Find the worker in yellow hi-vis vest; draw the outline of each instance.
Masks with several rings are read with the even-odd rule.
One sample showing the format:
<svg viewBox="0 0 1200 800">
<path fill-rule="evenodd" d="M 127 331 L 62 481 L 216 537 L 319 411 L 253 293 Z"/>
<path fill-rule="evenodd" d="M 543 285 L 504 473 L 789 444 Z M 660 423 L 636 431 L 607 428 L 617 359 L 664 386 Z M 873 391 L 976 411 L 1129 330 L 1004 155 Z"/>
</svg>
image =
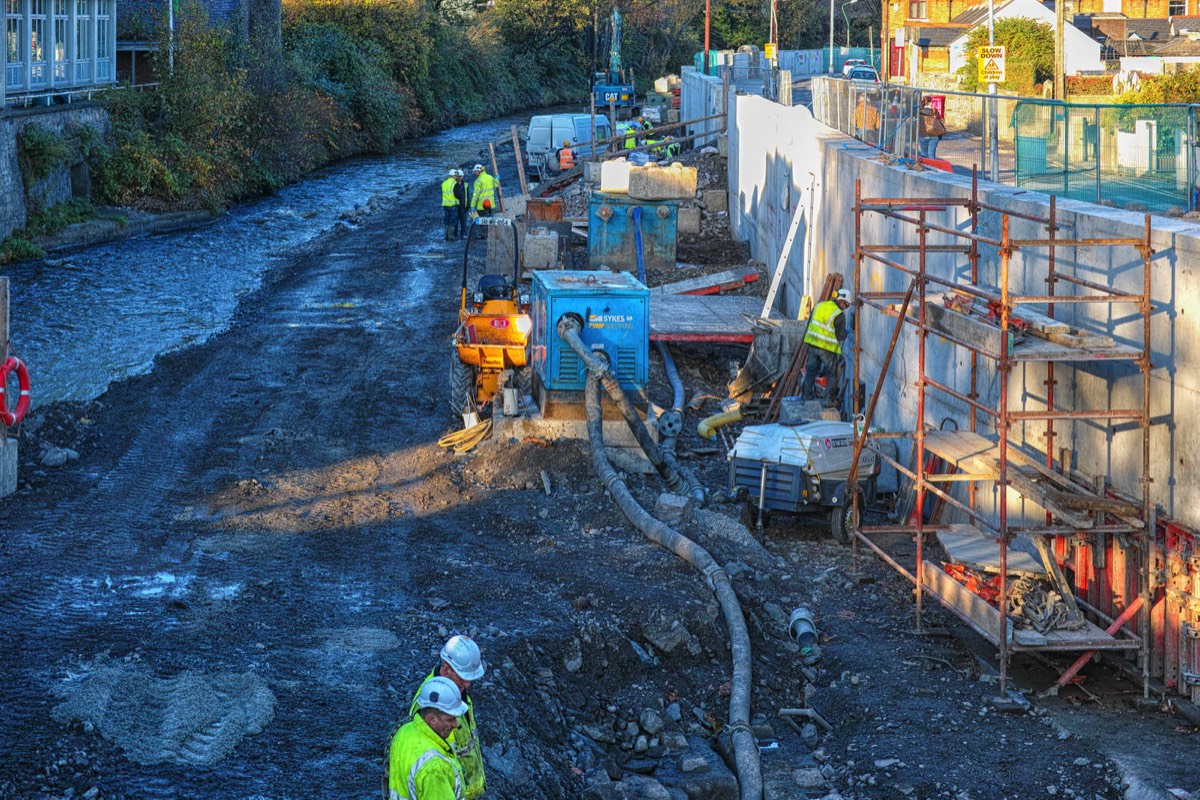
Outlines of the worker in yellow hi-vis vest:
<svg viewBox="0 0 1200 800">
<path fill-rule="evenodd" d="M 815 382 L 819 373 L 825 375 L 826 383 L 825 408 L 840 408 L 842 401 L 842 387 L 845 364 L 843 345 L 847 335 L 845 310 L 851 303 L 851 292 L 847 289 L 839 289 L 832 299 L 820 303 L 815 307 L 808 323 L 804 340 L 808 347 L 808 351 L 801 393 L 804 400 L 815 400 Z"/>
<path fill-rule="evenodd" d="M 483 677 L 485 666 L 478 645 L 469 636 L 455 635 L 450 638 L 442 649 L 439 662 L 425 679 L 412 704 L 410 711 L 414 718 L 419 710 L 419 698 L 426 685 L 435 680 L 448 679 L 460 690 L 465 709 L 459 716 L 458 725 L 447 738 L 451 749 L 461 765 L 464 783 L 463 800 L 475 800 L 484 794 L 485 786 L 484 766 L 480 739 L 476 727 L 473 700 L 470 694 L 471 684 Z"/>
</svg>

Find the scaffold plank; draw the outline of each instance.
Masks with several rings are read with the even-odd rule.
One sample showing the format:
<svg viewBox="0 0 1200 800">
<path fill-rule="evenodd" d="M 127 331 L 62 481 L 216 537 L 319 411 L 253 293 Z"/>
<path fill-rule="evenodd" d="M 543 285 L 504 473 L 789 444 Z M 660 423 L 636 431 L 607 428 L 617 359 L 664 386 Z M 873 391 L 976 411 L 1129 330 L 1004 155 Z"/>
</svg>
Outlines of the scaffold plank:
<svg viewBox="0 0 1200 800">
<path fill-rule="evenodd" d="M 951 524 L 947 530 L 937 532 L 937 537 L 952 562 L 975 569 L 990 572 L 1000 572 L 1000 546 L 996 537 L 967 524 Z M 1024 551 L 1010 547 L 1007 556 L 1007 572 L 1011 574 L 1042 578 L 1046 578 L 1046 571 L 1040 559 Z"/>
</svg>

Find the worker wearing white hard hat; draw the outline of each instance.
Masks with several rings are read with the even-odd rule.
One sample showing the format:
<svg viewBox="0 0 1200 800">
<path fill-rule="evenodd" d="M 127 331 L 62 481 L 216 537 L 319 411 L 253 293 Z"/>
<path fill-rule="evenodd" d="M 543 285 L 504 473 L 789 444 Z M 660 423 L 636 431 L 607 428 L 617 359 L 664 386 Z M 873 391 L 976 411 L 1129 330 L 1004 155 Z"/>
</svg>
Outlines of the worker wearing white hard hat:
<svg viewBox="0 0 1200 800">
<path fill-rule="evenodd" d="M 809 400 L 815 399 L 815 383 L 819 373 L 826 377 L 825 408 L 840 408 L 842 403 L 843 377 L 845 370 L 845 358 L 843 352 L 843 343 L 847 336 L 846 318 L 844 313 L 851 303 L 851 294 L 849 289 L 838 289 L 830 299 L 816 305 L 808 322 L 804 339 L 808 351 L 801 391 L 802 399 Z"/>
<path fill-rule="evenodd" d="M 446 177 L 441 183 L 441 203 L 443 212 L 444 234 L 445 241 L 452 241 L 455 237 L 457 228 L 458 208 L 458 202 L 455 196 L 455 188 L 457 181 L 455 173 L 459 171 L 451 167 Z"/>
<path fill-rule="evenodd" d="M 462 766 L 465 783 L 465 800 L 473 800 L 483 795 L 485 787 L 484 766 L 480 741 L 477 731 L 472 698 L 469 694 L 472 683 L 482 678 L 486 669 L 478 645 L 469 636 L 455 635 L 446 642 L 441 651 L 439 662 L 425 679 L 413 701 L 410 713 L 415 716 L 419 710 L 418 701 L 422 692 L 431 681 L 439 679 L 452 681 L 461 694 L 466 706 L 458 725 L 449 738 L 452 749 Z"/>
<path fill-rule="evenodd" d="M 387 759 L 387 795 L 390 800 L 464 800 L 465 780 L 460 763 L 454 753 L 452 738 L 468 709 L 455 682 L 445 677 L 434 677 L 424 682 L 415 699 L 412 719 L 399 728 L 390 743 Z"/>
<path fill-rule="evenodd" d="M 476 164 L 473 169 L 474 179 L 471 200 L 471 207 L 478 216 L 491 216 L 492 210 L 497 207 L 496 193 L 499 182 L 497 178 L 489 174 L 482 164 Z"/>
</svg>

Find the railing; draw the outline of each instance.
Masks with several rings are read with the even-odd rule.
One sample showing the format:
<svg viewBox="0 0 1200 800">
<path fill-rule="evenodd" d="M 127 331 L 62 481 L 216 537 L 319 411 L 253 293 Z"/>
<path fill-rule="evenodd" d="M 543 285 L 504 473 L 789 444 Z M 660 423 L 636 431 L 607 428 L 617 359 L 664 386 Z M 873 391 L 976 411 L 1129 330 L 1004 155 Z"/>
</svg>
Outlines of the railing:
<svg viewBox="0 0 1200 800">
<path fill-rule="evenodd" d="M 1131 210 L 1182 213 L 1197 208 L 1197 115 L 1200 105 L 1131 105 L 1075 104 L 1009 96 L 926 89 L 895 84 L 876 84 L 823 76 L 812 79 L 813 113 L 819 121 L 912 164 L 925 157 L 924 166 L 965 171 L 978 167 L 981 175 L 1007 184 Z M 919 110 L 927 97 L 940 107 L 946 132 L 942 137 L 923 136 Z M 995 135 L 989 133 L 993 114 Z"/>
</svg>

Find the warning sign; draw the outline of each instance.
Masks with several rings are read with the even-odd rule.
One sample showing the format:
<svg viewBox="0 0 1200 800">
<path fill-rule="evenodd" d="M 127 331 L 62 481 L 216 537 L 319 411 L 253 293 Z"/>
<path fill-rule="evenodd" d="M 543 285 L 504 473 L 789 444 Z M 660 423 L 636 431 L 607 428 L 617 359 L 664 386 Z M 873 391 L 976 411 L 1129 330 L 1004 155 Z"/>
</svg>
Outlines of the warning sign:
<svg viewBox="0 0 1200 800">
<path fill-rule="evenodd" d="M 1005 81 L 1005 46 L 986 46 L 979 48 L 978 65 L 979 80 L 983 83 L 1001 83 Z"/>
<path fill-rule="evenodd" d="M 764 55 L 769 60 L 774 60 L 777 56 L 777 45 L 773 42 L 767 42 L 764 46 Z"/>
</svg>

